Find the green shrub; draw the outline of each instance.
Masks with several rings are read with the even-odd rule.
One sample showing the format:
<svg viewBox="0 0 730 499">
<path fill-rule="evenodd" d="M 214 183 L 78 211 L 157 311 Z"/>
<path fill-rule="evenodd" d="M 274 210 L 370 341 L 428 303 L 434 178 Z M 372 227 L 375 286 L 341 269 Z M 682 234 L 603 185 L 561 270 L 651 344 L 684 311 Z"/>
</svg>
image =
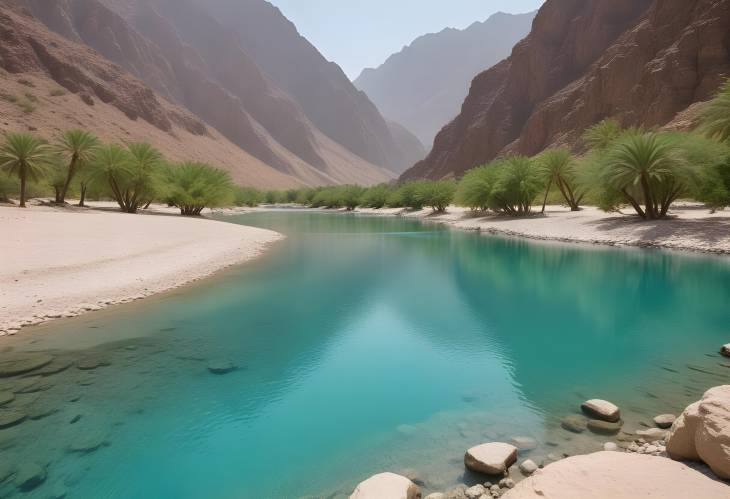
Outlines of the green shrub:
<svg viewBox="0 0 730 499">
<path fill-rule="evenodd" d="M 542 212 L 544 213 L 550 191 L 553 187 L 557 187 L 565 201 L 572 211 L 579 211 L 581 203 L 586 193 L 577 182 L 576 167 L 576 163 L 569 150 L 565 149 L 549 149 L 540 154 L 534 159 L 536 163 L 539 173 L 543 176 L 543 180 L 546 184 L 545 195 L 543 201 Z"/>
<path fill-rule="evenodd" d="M 427 206 L 432 208 L 434 212 L 442 212 L 446 211 L 447 207 L 453 202 L 456 191 L 456 183 L 450 180 L 434 181 L 425 180 L 416 183 L 415 192 L 415 196 L 419 205 L 423 206 Z"/>
<path fill-rule="evenodd" d="M 6 203 L 9 202 L 11 197 L 17 195 L 19 188 L 17 179 L 14 179 L 7 174 L 0 171 L 0 202 Z"/>
<path fill-rule="evenodd" d="M 494 162 L 468 171 L 459 183 L 455 197 L 457 205 L 469 208 L 474 211 L 487 211 L 491 205 L 492 193 L 498 177 L 499 170 Z"/>
<path fill-rule="evenodd" d="M 498 163 L 498 176 L 492 191 L 490 203 L 490 208 L 513 216 L 527 215 L 531 212 L 533 202 L 539 193 L 543 191 L 545 184 L 544 179 L 533 161 L 529 158 L 522 156 L 515 156 Z"/>
<path fill-rule="evenodd" d="M 235 189 L 234 204 L 238 206 L 256 207 L 263 201 L 264 197 L 263 193 L 257 189 L 250 187 L 238 187 Z"/>
<path fill-rule="evenodd" d="M 204 208 L 211 208 L 223 206 L 234 198 L 233 184 L 228 173 L 204 163 L 196 162 L 187 162 L 167 167 L 166 171 L 167 198 L 180 209 L 182 216 L 198 216 Z"/>
<path fill-rule="evenodd" d="M 57 97 L 66 95 L 67 91 L 62 88 L 58 88 L 52 89 L 48 94 L 52 97 Z"/>
<path fill-rule="evenodd" d="M 721 88 L 715 98 L 706 105 L 701 116 L 701 130 L 709 137 L 725 142 L 730 141 L 730 80 L 728 80 Z"/>
</svg>

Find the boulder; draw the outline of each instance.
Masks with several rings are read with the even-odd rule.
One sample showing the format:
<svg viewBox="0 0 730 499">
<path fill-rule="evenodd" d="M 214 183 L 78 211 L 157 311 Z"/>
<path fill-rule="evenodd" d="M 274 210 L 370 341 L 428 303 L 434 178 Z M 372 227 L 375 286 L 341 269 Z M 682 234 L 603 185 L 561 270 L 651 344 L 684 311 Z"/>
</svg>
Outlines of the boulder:
<svg viewBox="0 0 730 499">
<path fill-rule="evenodd" d="M 535 462 L 529 459 L 527 459 L 519 464 L 519 468 L 521 472 L 524 476 L 529 476 L 536 472 L 539 468 Z"/>
<path fill-rule="evenodd" d="M 587 426 L 587 419 L 581 416 L 574 415 L 570 415 L 565 417 L 561 419 L 561 427 L 566 430 L 575 433 L 582 433 L 586 430 Z"/>
<path fill-rule="evenodd" d="M 490 475 L 501 475 L 507 472 L 507 469 L 517 461 L 517 447 L 506 443 L 493 442 L 483 444 L 470 448 L 466 453 L 464 458 L 465 466 L 469 469 L 473 471 Z"/>
<path fill-rule="evenodd" d="M 238 368 L 233 362 L 226 360 L 213 360 L 208 365 L 208 370 L 212 373 L 218 375 L 222 375 L 230 373 L 238 369 Z"/>
<path fill-rule="evenodd" d="M 471 487 L 467 488 L 464 492 L 468 499 L 479 499 L 482 495 L 487 494 L 487 490 L 482 484 L 478 484 Z"/>
<path fill-rule="evenodd" d="M 594 433 L 604 435 L 614 435 L 619 433 L 623 425 L 623 421 L 611 422 L 602 420 L 590 419 L 587 425 L 588 429 Z"/>
<path fill-rule="evenodd" d="M 685 465 L 665 458 L 631 453 L 609 452 L 600 452 L 595 454 L 576 456 L 548 465 L 520 483 L 504 495 L 503 499 L 618 499 L 639 498 L 684 499 L 725 499 L 729 497 L 727 485 L 716 481 Z"/>
<path fill-rule="evenodd" d="M 723 356 L 728 357 L 730 358 L 730 343 L 722 346 L 720 352 Z"/>
<path fill-rule="evenodd" d="M 584 402 L 581 406 L 581 410 L 592 419 L 600 420 L 610 422 L 618 422 L 620 419 L 620 409 L 614 404 L 605 400 L 595 399 Z"/>
<path fill-rule="evenodd" d="M 23 492 L 27 492 L 36 488 L 46 480 L 47 474 L 45 469 L 41 466 L 35 463 L 24 463 L 16 470 L 14 482 L 17 488 Z"/>
<path fill-rule="evenodd" d="M 359 484 L 350 496 L 350 499 L 421 499 L 421 493 L 419 487 L 412 482 L 408 478 L 392 473 L 382 473 L 373 476 L 364 481 Z"/>
<path fill-rule="evenodd" d="M 666 429 L 670 428 L 676 419 L 676 416 L 672 414 L 665 414 L 657 416 L 653 419 L 654 423 L 658 428 L 662 429 Z"/>
</svg>

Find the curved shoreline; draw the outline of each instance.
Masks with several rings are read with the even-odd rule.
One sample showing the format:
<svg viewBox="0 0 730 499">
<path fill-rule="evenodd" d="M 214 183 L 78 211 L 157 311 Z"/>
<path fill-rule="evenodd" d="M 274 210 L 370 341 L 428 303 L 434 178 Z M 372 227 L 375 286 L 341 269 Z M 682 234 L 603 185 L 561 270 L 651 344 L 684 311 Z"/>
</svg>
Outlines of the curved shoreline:
<svg viewBox="0 0 730 499">
<path fill-rule="evenodd" d="M 170 215 L 174 212 L 162 207 L 154 207 L 149 214 L 133 215 L 94 209 L 36 207 L 24 210 L 10 207 L 0 209 L 0 226 L 8 237 L 4 243 L 0 279 L 4 283 L 0 292 L 0 336 L 14 335 L 24 327 L 34 326 L 59 318 L 70 318 L 118 304 L 127 303 L 184 286 L 212 275 L 228 267 L 249 261 L 262 254 L 269 246 L 284 237 L 276 232 L 206 219 L 193 219 Z"/>
</svg>

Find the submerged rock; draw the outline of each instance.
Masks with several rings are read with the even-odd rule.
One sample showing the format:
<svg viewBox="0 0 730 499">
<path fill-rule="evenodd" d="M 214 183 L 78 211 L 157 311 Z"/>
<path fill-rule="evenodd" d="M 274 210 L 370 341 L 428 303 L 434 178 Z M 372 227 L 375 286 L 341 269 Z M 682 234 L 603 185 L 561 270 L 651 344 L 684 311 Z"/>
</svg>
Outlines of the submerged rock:
<svg viewBox="0 0 730 499">
<path fill-rule="evenodd" d="M 605 400 L 593 399 L 585 402 L 581 405 L 581 410 L 592 419 L 610 422 L 618 422 L 620 419 L 620 409 L 614 404 Z"/>
<path fill-rule="evenodd" d="M 666 447 L 667 452 L 672 459 L 703 460 L 719 478 L 730 479 L 730 384 L 713 388 L 707 391 L 699 402 L 690 405 L 675 422 L 670 431 Z"/>
<path fill-rule="evenodd" d="M 0 392 L 0 406 L 3 406 L 11 402 L 15 399 L 15 395 L 11 392 L 9 391 L 5 391 L 7 392 Z"/>
<path fill-rule="evenodd" d="M 664 415 L 659 415 L 654 418 L 653 421 L 656 426 L 661 429 L 666 429 L 670 428 L 676 419 L 676 416 L 672 414 L 662 414 Z"/>
<path fill-rule="evenodd" d="M 8 409 L 6 410 L 0 410 L 0 429 L 4 429 L 20 424 L 25 421 L 27 417 L 26 413 L 13 409 Z"/>
<path fill-rule="evenodd" d="M 47 476 L 46 469 L 35 463 L 25 463 L 20 466 L 15 474 L 15 478 L 14 482 L 17 488 L 22 491 L 25 492 L 31 491 L 40 485 L 46 480 Z"/>
<path fill-rule="evenodd" d="M 364 481 L 359 484 L 350 496 L 350 499 L 421 499 L 421 494 L 419 487 L 407 478 L 393 473 L 382 473 L 373 476 Z"/>
<path fill-rule="evenodd" d="M 516 436 L 511 439 L 511 442 L 521 451 L 528 451 L 536 449 L 538 447 L 538 443 L 535 439 L 531 437 L 521 436 Z"/>
<path fill-rule="evenodd" d="M 2 483 L 15 473 L 15 463 L 11 464 L 10 460 L 0 462 L 0 483 Z"/>
<path fill-rule="evenodd" d="M 104 434 L 100 432 L 93 432 L 84 435 L 74 440 L 68 447 L 69 452 L 86 454 L 94 452 L 106 444 L 106 438 Z"/>
<path fill-rule="evenodd" d="M 526 476 L 529 476 L 539 469 L 539 468 L 535 462 L 529 459 L 527 459 L 519 464 L 519 468 L 522 474 Z"/>
<path fill-rule="evenodd" d="M 233 362 L 226 360 L 213 360 L 208 365 L 208 369 L 212 374 L 222 375 L 230 373 L 235 371 L 239 368 Z"/>
<path fill-rule="evenodd" d="M 46 365 L 52 362 L 55 358 L 50 355 L 44 354 L 24 354 L 4 354 L 0 359 L 0 378 L 11 377 L 29 373 Z"/>
<path fill-rule="evenodd" d="M 78 360 L 76 363 L 78 369 L 86 371 L 93 370 L 110 365 L 110 363 L 105 357 L 97 355 L 88 356 Z"/>
<path fill-rule="evenodd" d="M 730 343 L 722 346 L 720 352 L 723 356 L 728 357 L 730 358 Z"/>
<path fill-rule="evenodd" d="M 589 420 L 587 425 L 589 430 L 595 433 L 605 435 L 614 435 L 619 433 L 623 425 L 623 421 L 613 422 L 593 419 Z"/>
<path fill-rule="evenodd" d="M 588 420 L 581 416 L 574 415 L 570 415 L 565 417 L 561 419 L 561 427 L 564 429 L 573 433 L 583 433 L 587 428 L 587 424 Z"/>
<path fill-rule="evenodd" d="M 464 462 L 466 467 L 473 471 L 489 475 L 501 475 L 506 473 L 507 469 L 517 461 L 517 449 L 515 446 L 505 443 L 493 442 L 479 445 L 471 448 L 465 453 Z"/>
</svg>

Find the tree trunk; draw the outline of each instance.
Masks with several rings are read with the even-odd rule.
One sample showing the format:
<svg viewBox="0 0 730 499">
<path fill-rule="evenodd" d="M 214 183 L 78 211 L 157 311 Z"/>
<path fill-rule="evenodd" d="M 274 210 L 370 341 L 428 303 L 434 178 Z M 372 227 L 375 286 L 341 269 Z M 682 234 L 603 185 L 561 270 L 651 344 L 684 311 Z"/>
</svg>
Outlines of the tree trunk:
<svg viewBox="0 0 730 499">
<path fill-rule="evenodd" d="M 61 204 L 63 203 L 62 198 L 62 187 L 56 186 L 54 186 L 55 198 L 55 203 L 57 204 Z"/>
<path fill-rule="evenodd" d="M 645 206 L 646 218 L 652 219 L 656 219 L 657 217 L 654 200 L 652 194 L 648 179 L 642 173 L 641 180 L 641 185 L 643 193 Z"/>
<path fill-rule="evenodd" d="M 20 177 L 20 207 L 25 209 L 26 205 L 26 176 L 27 174 L 25 165 L 21 164 L 19 169 Z"/>
<path fill-rule="evenodd" d="M 553 179 L 551 178 L 547 186 L 542 207 L 541 213 L 544 214 L 546 209 L 546 205 L 550 190 L 552 186 Z"/>
<path fill-rule="evenodd" d="M 79 207 L 85 207 L 85 200 L 87 187 L 85 183 L 81 183 L 80 190 L 80 200 L 78 204 Z"/>
<path fill-rule="evenodd" d="M 78 159 L 76 155 L 74 154 L 69 165 L 67 177 L 62 190 L 59 197 L 61 199 L 57 199 L 57 203 L 65 203 L 65 198 L 71 183 L 76 172 L 75 172 Z"/>
</svg>

